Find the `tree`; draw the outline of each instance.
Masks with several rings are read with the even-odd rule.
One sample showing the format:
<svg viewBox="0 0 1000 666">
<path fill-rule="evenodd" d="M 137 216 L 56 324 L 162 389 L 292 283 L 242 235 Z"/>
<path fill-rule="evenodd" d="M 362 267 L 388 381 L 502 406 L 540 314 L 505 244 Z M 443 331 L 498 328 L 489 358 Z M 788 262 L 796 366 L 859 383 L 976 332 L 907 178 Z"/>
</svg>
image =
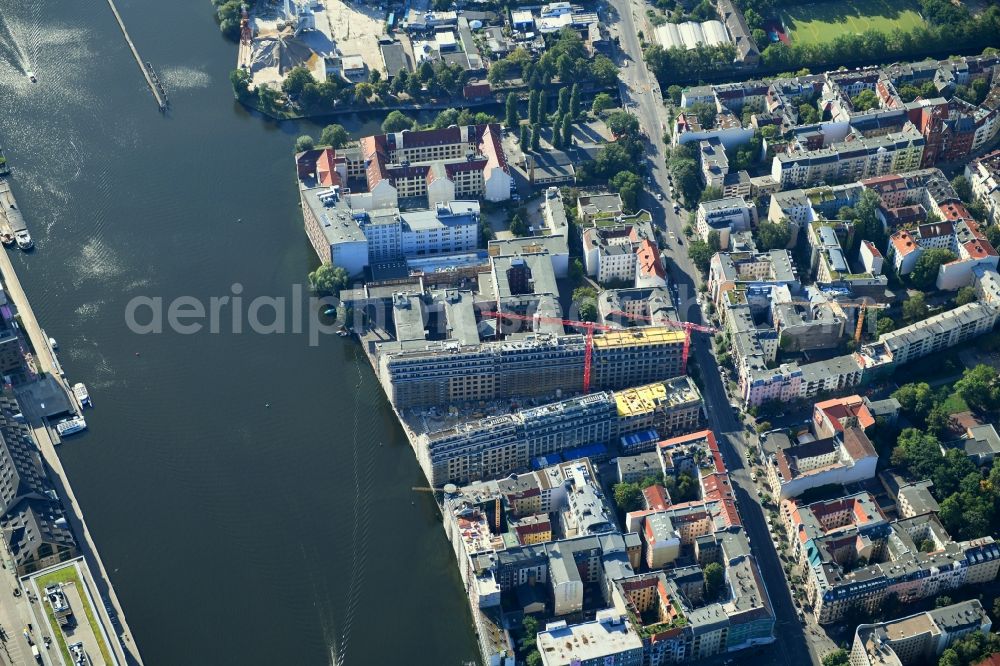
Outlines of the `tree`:
<svg viewBox="0 0 1000 666">
<path fill-rule="evenodd" d="M 408 129 L 414 129 L 415 121 L 398 110 L 394 110 L 387 115 L 381 126 L 383 133 L 390 133 L 397 132 Z"/>
<path fill-rule="evenodd" d="M 707 240 L 707 244 L 710 250 L 713 254 L 719 252 L 721 249 L 721 235 L 716 229 L 709 232 Z"/>
<path fill-rule="evenodd" d="M 635 135 L 639 129 L 639 120 L 634 116 L 624 111 L 615 111 L 609 115 L 606 121 L 607 126 L 615 137 L 622 137 Z"/>
<path fill-rule="evenodd" d="M 580 110 L 580 88 L 578 83 L 574 83 L 571 90 L 569 111 L 573 119 L 579 118 Z"/>
<path fill-rule="evenodd" d="M 818 111 L 814 105 L 808 103 L 804 103 L 799 105 L 799 118 L 800 124 L 813 124 L 819 122 L 820 118 Z"/>
<path fill-rule="evenodd" d="M 506 101 L 505 116 L 505 124 L 508 130 L 512 131 L 519 125 L 519 119 L 517 105 L 518 102 L 516 94 L 512 92 L 508 94 Z"/>
<path fill-rule="evenodd" d="M 561 125 L 561 116 L 557 113 L 553 123 L 552 137 L 550 142 L 553 148 L 558 149 L 563 149 L 562 136 L 560 131 Z"/>
<path fill-rule="evenodd" d="M 902 308 L 904 319 L 911 323 L 926 318 L 929 311 L 924 294 L 919 292 L 910 295 L 908 299 L 904 301 Z"/>
<path fill-rule="evenodd" d="M 895 323 L 892 318 L 885 316 L 879 316 L 876 321 L 876 333 L 879 338 L 895 329 Z"/>
<path fill-rule="evenodd" d="M 300 94 L 305 86 L 308 84 L 316 82 L 310 71 L 302 65 L 295 67 L 290 71 L 281 85 L 282 90 L 287 94 L 296 96 Z"/>
<path fill-rule="evenodd" d="M 564 147 L 568 148 L 572 147 L 572 118 L 570 113 L 563 116 L 561 123 L 562 143 Z"/>
<path fill-rule="evenodd" d="M 525 662 L 526 666 L 542 666 L 544 662 L 540 654 L 537 650 L 533 650 L 526 655 Z"/>
<path fill-rule="evenodd" d="M 683 89 L 678 85 L 674 84 L 669 86 L 667 90 L 668 95 L 674 105 L 680 105 L 682 100 Z"/>
<path fill-rule="evenodd" d="M 635 211 L 638 206 L 638 199 L 639 195 L 642 190 L 642 181 L 639 176 L 629 171 L 621 171 L 611 178 L 609 182 L 610 187 L 618 192 L 622 199 L 623 204 L 626 210 L 631 211 Z"/>
<path fill-rule="evenodd" d="M 714 186 L 708 186 L 702 192 L 699 201 L 702 202 L 714 201 L 722 198 L 723 194 L 722 189 Z"/>
<path fill-rule="evenodd" d="M 617 81 L 619 73 L 618 67 L 608 57 L 599 54 L 595 56 L 591 64 L 590 69 L 591 78 L 599 85 L 606 87 L 612 85 Z"/>
<path fill-rule="evenodd" d="M 526 124 L 520 127 L 519 143 L 522 151 L 526 150 L 530 147 L 531 137 L 531 127 Z"/>
<path fill-rule="evenodd" d="M 520 216 L 521 215 L 515 213 L 510 222 L 508 227 L 510 232 L 515 236 L 525 236 L 528 232 L 527 226 Z"/>
<path fill-rule="evenodd" d="M 585 273 L 584 267 L 582 261 L 578 258 L 574 258 L 569 264 L 568 270 L 570 279 L 574 284 L 582 281 Z"/>
<path fill-rule="evenodd" d="M 954 389 L 973 410 L 982 411 L 991 411 L 1000 406 L 1000 389 L 997 385 L 998 372 L 990 366 L 981 364 L 973 368 L 966 369 L 963 373 L 963 377 L 955 384 Z"/>
<path fill-rule="evenodd" d="M 688 115 L 694 115 L 703 129 L 713 129 L 717 113 L 717 109 L 714 104 L 702 102 L 698 102 L 689 106 L 685 113 Z"/>
<path fill-rule="evenodd" d="M 688 248 L 688 255 L 691 259 L 698 270 L 704 273 L 708 271 L 713 254 L 709 246 L 705 241 L 700 240 L 690 241 Z"/>
<path fill-rule="evenodd" d="M 529 117 L 528 115 L 529 124 L 534 125 L 538 123 L 539 117 L 539 90 L 533 88 L 529 95 Z"/>
<path fill-rule="evenodd" d="M 572 293 L 572 301 L 578 304 L 591 300 L 595 300 L 597 296 L 597 291 L 592 287 L 584 285 L 576 288 Z"/>
<path fill-rule="evenodd" d="M 614 107 L 615 103 L 612 97 L 606 93 L 600 93 L 596 95 L 592 104 L 591 111 L 596 115 L 597 115 L 606 110 Z"/>
<path fill-rule="evenodd" d="M 977 297 L 975 287 L 970 286 L 960 288 L 956 296 L 956 305 L 963 305 L 977 301 Z"/>
<path fill-rule="evenodd" d="M 924 291 L 933 289 L 935 287 L 940 268 L 944 264 L 956 260 L 956 254 L 945 248 L 931 248 L 923 252 L 916 261 L 909 277 L 910 283 L 915 287 Z"/>
<path fill-rule="evenodd" d="M 705 591 L 706 597 L 713 600 L 717 598 L 724 584 L 724 570 L 721 564 L 717 562 L 711 562 L 704 567 Z"/>
<path fill-rule="evenodd" d="M 233 70 L 230 74 L 230 80 L 235 94 L 238 100 L 242 101 L 247 98 L 250 94 L 249 86 L 252 81 L 250 73 L 244 69 L 241 68 Z"/>
<path fill-rule="evenodd" d="M 973 194 L 971 185 L 968 179 L 963 175 L 958 175 L 951 180 L 951 184 L 960 198 L 966 203 L 973 201 Z"/>
<path fill-rule="evenodd" d="M 531 149 L 537 152 L 540 148 L 540 139 L 541 129 L 540 124 L 536 123 L 532 125 L 531 142 Z"/>
<path fill-rule="evenodd" d="M 790 223 L 785 217 L 777 222 L 773 222 L 763 221 L 758 224 L 757 233 L 757 245 L 760 250 L 765 251 L 776 249 L 783 249 L 787 247 L 791 237 L 791 228 Z"/>
<path fill-rule="evenodd" d="M 821 660 L 822 666 L 848 666 L 850 662 L 848 653 L 845 649 L 841 648 L 825 655 Z"/>
<path fill-rule="evenodd" d="M 537 105 L 537 122 L 544 123 L 547 119 L 547 102 L 545 89 L 540 89 L 539 91 Z"/>
<path fill-rule="evenodd" d="M 879 101 L 878 97 L 873 90 L 865 89 L 852 99 L 852 104 L 854 107 L 855 111 L 861 112 L 879 108 Z"/>
<path fill-rule="evenodd" d="M 598 309 L 595 301 L 586 301 L 579 306 L 578 311 L 579 321 L 596 322 L 598 318 Z"/>
<path fill-rule="evenodd" d="M 892 393 L 892 397 L 899 402 L 902 410 L 908 417 L 919 422 L 923 422 L 928 412 L 933 406 L 935 396 L 928 383 L 907 383 Z"/>
<path fill-rule="evenodd" d="M 557 113 L 559 118 L 570 113 L 570 88 L 564 87 L 559 90 Z"/>
<path fill-rule="evenodd" d="M 308 135 L 301 135 L 296 140 L 294 148 L 294 152 L 297 153 L 305 151 L 313 150 L 314 146 L 314 139 Z"/>
<path fill-rule="evenodd" d="M 616 503 L 621 510 L 626 513 L 640 509 L 641 505 L 642 491 L 638 484 L 634 483 L 619 483 L 614 485 L 613 490 L 614 498 Z"/>
<path fill-rule="evenodd" d="M 315 270 L 308 274 L 308 280 L 311 291 L 317 294 L 328 295 L 334 294 L 345 288 L 349 282 L 349 275 L 343 267 L 338 266 L 334 266 L 329 262 L 325 262 Z"/>
<path fill-rule="evenodd" d="M 349 142 L 350 137 L 347 131 L 342 125 L 336 124 L 329 124 L 322 130 L 319 143 L 324 146 L 330 146 L 334 148 L 341 148 Z"/>
</svg>

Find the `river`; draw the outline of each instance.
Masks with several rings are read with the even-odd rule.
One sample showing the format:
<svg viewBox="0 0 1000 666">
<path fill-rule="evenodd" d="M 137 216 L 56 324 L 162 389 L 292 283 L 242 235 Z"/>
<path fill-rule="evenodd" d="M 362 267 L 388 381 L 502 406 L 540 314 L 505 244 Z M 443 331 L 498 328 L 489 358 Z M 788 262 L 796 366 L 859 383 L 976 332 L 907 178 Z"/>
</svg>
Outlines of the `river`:
<svg viewBox="0 0 1000 666">
<path fill-rule="evenodd" d="M 458 664 L 478 656 L 466 598 L 431 495 L 410 490 L 426 482 L 369 366 L 355 344 L 329 335 L 310 347 L 307 334 L 236 333 L 226 324 L 219 332 L 136 334 L 126 324 L 125 310 L 132 299 L 231 296 L 294 298 L 292 289 L 318 263 L 302 229 L 291 151 L 295 137 L 316 125 L 268 122 L 235 104 L 228 80 L 237 49 L 217 32 L 209 0 L 130 0 L 118 4 L 136 46 L 164 80 L 173 107 L 161 116 L 104 0 L 0 0 L 0 141 L 16 171 L 12 185 L 38 247 L 33 254 L 16 253 L 15 264 L 41 323 L 60 344 L 60 357 L 71 381 L 85 381 L 95 402 L 88 432 L 65 443 L 60 454 L 147 664 L 414 664 Z M 344 122 L 355 133 L 377 127 L 377 118 Z M 34 70 L 39 82 L 31 85 L 23 73 Z"/>
</svg>

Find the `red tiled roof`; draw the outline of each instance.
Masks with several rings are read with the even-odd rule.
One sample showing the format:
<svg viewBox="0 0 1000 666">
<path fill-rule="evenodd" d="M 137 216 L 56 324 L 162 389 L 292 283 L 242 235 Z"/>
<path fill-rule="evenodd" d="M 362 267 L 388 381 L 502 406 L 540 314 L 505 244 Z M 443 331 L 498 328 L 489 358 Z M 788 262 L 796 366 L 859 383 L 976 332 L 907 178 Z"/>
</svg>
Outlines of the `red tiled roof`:
<svg viewBox="0 0 1000 666">
<path fill-rule="evenodd" d="M 946 221 L 956 221 L 962 219 L 968 220 L 973 218 L 962 202 L 948 202 L 939 206 L 939 210 Z"/>
<path fill-rule="evenodd" d="M 648 239 L 644 239 L 639 246 L 637 252 L 640 274 L 650 276 L 654 275 L 665 280 L 666 275 L 662 263 L 659 258 L 659 251 L 657 246 Z"/>
<path fill-rule="evenodd" d="M 647 507 L 651 510 L 663 510 L 669 507 L 671 503 L 667 495 L 665 488 L 660 484 L 656 484 L 647 488 L 642 491 Z"/>
<path fill-rule="evenodd" d="M 874 424 L 875 420 L 859 395 L 854 395 L 845 397 L 832 399 L 815 404 L 815 409 L 826 415 L 834 431 L 839 432 L 844 430 L 841 420 L 851 417 L 857 417 L 859 428 L 866 429 Z"/>
<path fill-rule="evenodd" d="M 954 226 L 948 221 L 937 223 L 920 225 L 918 228 L 918 234 L 921 239 L 936 237 L 954 235 Z"/>
<path fill-rule="evenodd" d="M 897 254 L 904 256 L 914 251 L 918 248 L 911 234 L 907 231 L 903 230 L 892 235 L 890 239 Z"/>
<path fill-rule="evenodd" d="M 963 244 L 963 247 L 972 259 L 981 259 L 990 256 L 997 256 L 997 252 L 987 240 L 977 240 L 975 241 L 969 241 Z"/>
</svg>

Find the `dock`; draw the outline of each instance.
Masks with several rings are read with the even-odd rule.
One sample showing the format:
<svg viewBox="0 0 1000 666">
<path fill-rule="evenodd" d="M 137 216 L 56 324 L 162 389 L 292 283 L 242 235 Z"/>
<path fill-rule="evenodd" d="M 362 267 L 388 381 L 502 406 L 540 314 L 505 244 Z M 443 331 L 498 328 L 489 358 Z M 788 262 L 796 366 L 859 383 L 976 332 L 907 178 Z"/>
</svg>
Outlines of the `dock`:
<svg viewBox="0 0 1000 666">
<path fill-rule="evenodd" d="M 118 622 L 117 630 L 116 653 L 120 648 L 124 663 L 139 666 L 143 663 L 115 591 L 84 519 L 82 509 L 75 495 L 56 451 L 56 444 L 52 431 L 40 416 L 34 413 L 33 406 L 28 403 L 21 406 L 66 512 L 66 516 L 78 540 L 78 546 L 89 567 L 99 594 L 109 602 Z M 75 397 L 57 365 L 47 337 L 38 322 L 7 253 L 0 250 L 0 275 L 9 300 L 13 303 L 20 317 L 21 327 L 35 348 L 40 369 L 50 375 L 66 393 L 71 403 L 75 402 Z"/>
<path fill-rule="evenodd" d="M 169 103 L 165 91 L 157 76 L 148 62 L 143 61 L 128 32 L 124 22 L 113 0 L 108 0 L 108 4 L 111 9 L 129 48 L 152 93 L 161 113 L 167 110 Z"/>
</svg>

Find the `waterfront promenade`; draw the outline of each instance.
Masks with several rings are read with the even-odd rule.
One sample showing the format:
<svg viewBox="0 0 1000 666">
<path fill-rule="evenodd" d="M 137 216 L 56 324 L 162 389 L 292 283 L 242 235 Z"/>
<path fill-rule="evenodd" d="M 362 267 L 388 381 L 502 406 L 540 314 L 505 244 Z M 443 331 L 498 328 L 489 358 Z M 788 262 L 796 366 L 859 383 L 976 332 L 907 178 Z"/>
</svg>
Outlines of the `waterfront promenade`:
<svg viewBox="0 0 1000 666">
<path fill-rule="evenodd" d="M 117 630 L 120 641 L 113 644 L 114 649 L 121 652 L 120 657 L 124 663 L 142 665 L 142 661 L 120 603 L 83 516 L 82 509 L 74 494 L 56 451 L 54 442 L 48 428 L 26 400 L 21 407 L 49 469 L 51 479 L 66 511 L 66 516 L 78 541 L 78 545 L 89 566 L 99 593 L 111 605 L 118 622 Z M 59 373 L 47 340 L 37 320 L 6 251 L 0 251 L 0 272 L 8 298 L 13 302 L 20 316 L 22 328 L 29 338 L 36 352 L 40 370 L 49 373 L 72 397 L 72 393 Z"/>
</svg>

